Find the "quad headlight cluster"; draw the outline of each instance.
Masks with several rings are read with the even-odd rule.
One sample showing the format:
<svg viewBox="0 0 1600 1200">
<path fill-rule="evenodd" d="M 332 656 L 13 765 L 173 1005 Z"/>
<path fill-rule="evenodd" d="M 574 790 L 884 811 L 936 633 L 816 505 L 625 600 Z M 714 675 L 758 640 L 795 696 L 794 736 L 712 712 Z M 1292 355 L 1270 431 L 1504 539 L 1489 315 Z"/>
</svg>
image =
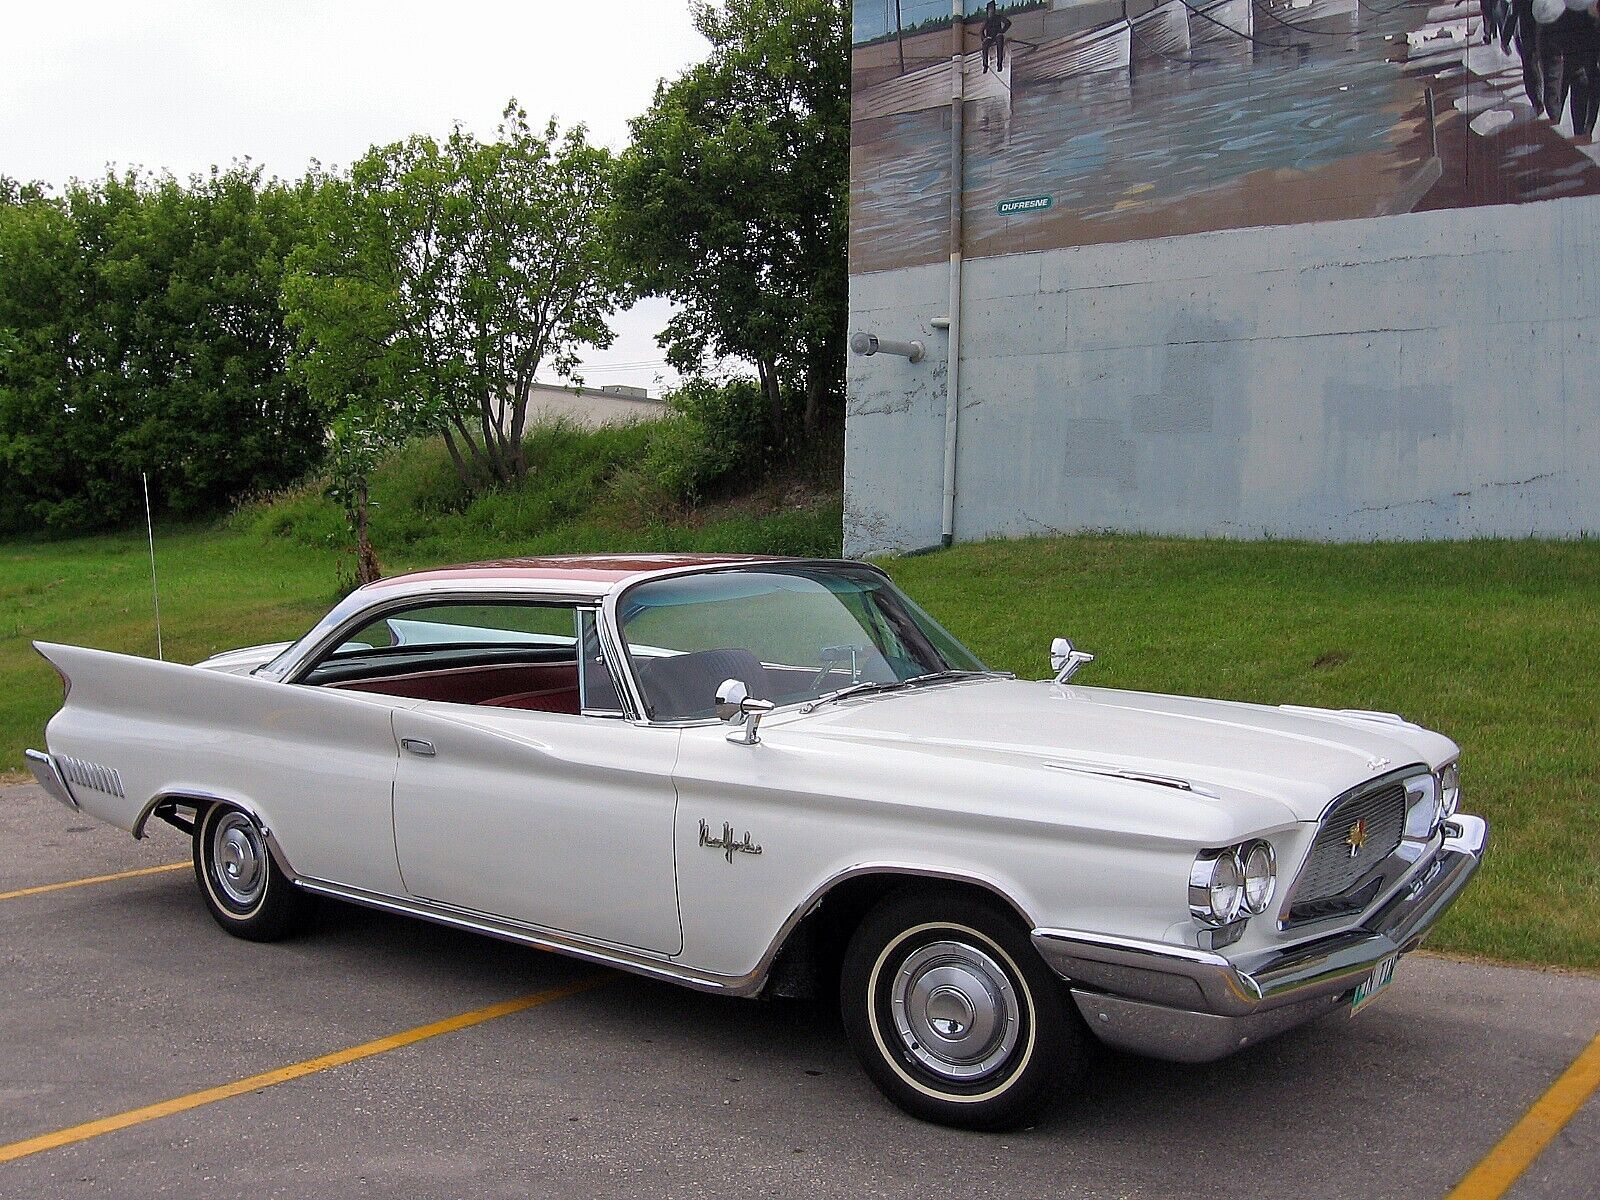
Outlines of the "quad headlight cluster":
<svg viewBox="0 0 1600 1200">
<path fill-rule="evenodd" d="M 1460 777 L 1459 762 L 1453 761 L 1441 767 L 1437 777 L 1437 818 L 1436 825 L 1441 825 L 1455 816 L 1460 807 Z"/>
<path fill-rule="evenodd" d="M 1189 886 L 1190 914 L 1203 925 L 1213 928 L 1229 925 L 1240 918 L 1265 912 L 1270 904 L 1276 885 L 1276 864 L 1273 849 L 1267 841 L 1257 839 L 1221 849 L 1202 851 L 1197 857 L 1191 871 Z"/>
</svg>

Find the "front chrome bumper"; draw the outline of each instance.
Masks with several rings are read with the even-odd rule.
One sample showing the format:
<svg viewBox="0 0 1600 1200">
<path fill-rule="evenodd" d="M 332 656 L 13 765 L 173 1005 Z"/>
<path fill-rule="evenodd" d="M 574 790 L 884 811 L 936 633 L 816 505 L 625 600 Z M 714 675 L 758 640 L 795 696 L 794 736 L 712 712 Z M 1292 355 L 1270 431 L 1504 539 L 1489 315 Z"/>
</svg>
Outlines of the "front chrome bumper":
<svg viewBox="0 0 1600 1200">
<path fill-rule="evenodd" d="M 29 749 L 24 753 L 29 768 L 39 785 L 51 796 L 75 812 L 79 810 L 79 806 L 52 755 L 37 750 Z"/>
<path fill-rule="evenodd" d="M 1104 1042 L 1155 1057 L 1194 1063 L 1218 1058 L 1334 1009 L 1389 956 L 1413 951 L 1479 868 L 1489 828 L 1481 818 L 1460 813 L 1447 823 L 1442 847 L 1408 884 L 1350 930 L 1284 949 L 1261 951 L 1231 959 L 1219 953 L 1160 943 L 1059 929 L 1035 929 L 1033 943 L 1050 966 L 1073 985 L 1073 997 L 1093 1030 Z"/>
</svg>

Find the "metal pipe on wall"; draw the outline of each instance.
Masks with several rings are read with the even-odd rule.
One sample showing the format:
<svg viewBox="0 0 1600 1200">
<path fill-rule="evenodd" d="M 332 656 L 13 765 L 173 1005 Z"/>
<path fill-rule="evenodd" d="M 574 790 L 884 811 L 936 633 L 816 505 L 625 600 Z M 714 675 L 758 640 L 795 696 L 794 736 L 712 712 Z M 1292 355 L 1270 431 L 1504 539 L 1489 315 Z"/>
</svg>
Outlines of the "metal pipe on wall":
<svg viewBox="0 0 1600 1200">
<path fill-rule="evenodd" d="M 958 432 L 964 188 L 964 98 L 965 19 L 964 0 L 952 0 L 951 192 L 950 209 L 949 341 L 943 475 L 943 505 L 941 545 L 948 547 L 953 543 L 956 490 L 956 457 Z"/>
</svg>

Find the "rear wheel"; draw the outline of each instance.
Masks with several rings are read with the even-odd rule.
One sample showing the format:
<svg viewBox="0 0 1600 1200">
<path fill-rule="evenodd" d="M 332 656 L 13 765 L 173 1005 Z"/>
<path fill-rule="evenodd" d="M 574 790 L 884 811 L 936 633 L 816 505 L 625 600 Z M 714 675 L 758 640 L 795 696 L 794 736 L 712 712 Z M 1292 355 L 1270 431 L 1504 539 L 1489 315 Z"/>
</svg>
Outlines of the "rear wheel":
<svg viewBox="0 0 1600 1200">
<path fill-rule="evenodd" d="M 313 898 L 294 886 L 273 861 L 262 827 L 245 811 L 220 803 L 209 806 L 200 817 L 194 832 L 193 857 L 195 872 L 209 911 L 219 925 L 233 935 L 256 941 L 274 941 L 302 929 L 312 910 Z"/>
<path fill-rule="evenodd" d="M 1020 1124 L 1039 1113 L 1080 1070 L 1086 1050 L 1086 1034 L 1059 981 L 1038 957 L 1016 919 L 998 904 L 961 893 L 922 891 L 892 895 L 866 916 L 847 949 L 841 976 L 841 1008 L 846 1031 L 865 1070 L 889 1099 L 914 1116 L 941 1124 L 974 1129 L 1002 1129 Z"/>
</svg>

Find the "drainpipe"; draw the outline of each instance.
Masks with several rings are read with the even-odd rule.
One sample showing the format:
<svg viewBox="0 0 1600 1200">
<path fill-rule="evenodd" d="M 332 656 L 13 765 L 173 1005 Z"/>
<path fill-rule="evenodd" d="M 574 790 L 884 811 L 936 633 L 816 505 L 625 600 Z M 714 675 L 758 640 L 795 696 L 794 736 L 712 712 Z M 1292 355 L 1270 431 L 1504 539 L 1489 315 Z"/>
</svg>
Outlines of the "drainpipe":
<svg viewBox="0 0 1600 1200">
<path fill-rule="evenodd" d="M 956 455 L 958 434 L 964 183 L 964 69 L 965 41 L 964 0 L 952 0 L 951 190 L 950 209 L 949 340 L 943 478 L 942 546 L 949 547 L 953 542 L 956 487 Z"/>
</svg>

